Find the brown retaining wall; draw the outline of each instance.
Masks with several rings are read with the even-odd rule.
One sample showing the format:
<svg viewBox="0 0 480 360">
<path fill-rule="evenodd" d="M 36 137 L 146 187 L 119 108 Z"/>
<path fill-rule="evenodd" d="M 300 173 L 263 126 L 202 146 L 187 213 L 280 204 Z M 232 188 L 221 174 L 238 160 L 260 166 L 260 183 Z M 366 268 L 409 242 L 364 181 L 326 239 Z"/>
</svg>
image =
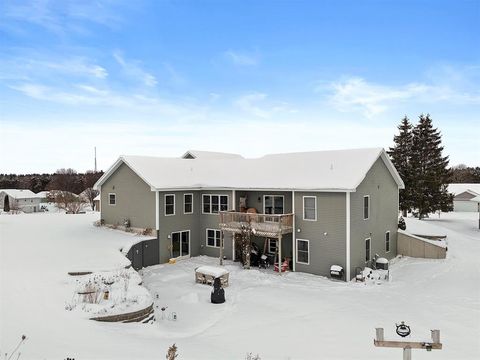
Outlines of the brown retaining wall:
<svg viewBox="0 0 480 360">
<path fill-rule="evenodd" d="M 153 313 L 153 303 L 146 308 L 138 311 L 133 312 L 114 315 L 95 317 L 89 319 L 92 320 L 101 321 L 104 322 L 131 322 L 137 319 L 141 318 L 145 319 L 148 315 Z"/>
</svg>

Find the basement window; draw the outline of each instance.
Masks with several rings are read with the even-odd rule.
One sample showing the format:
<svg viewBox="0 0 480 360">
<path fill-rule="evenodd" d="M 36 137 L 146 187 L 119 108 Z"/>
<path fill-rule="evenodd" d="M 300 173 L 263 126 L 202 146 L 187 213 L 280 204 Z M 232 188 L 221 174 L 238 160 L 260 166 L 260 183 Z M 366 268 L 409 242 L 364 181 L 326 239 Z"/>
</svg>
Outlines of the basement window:
<svg viewBox="0 0 480 360">
<path fill-rule="evenodd" d="M 302 264 L 309 265 L 309 240 L 297 239 L 296 240 L 296 247 L 297 253 L 296 262 Z"/>
<path fill-rule="evenodd" d="M 366 263 L 370 261 L 371 257 L 371 240 L 372 239 L 369 238 L 365 239 L 365 261 Z"/>
<path fill-rule="evenodd" d="M 207 235 L 207 247 L 211 247 L 220 248 L 221 244 L 221 234 L 220 230 L 212 229 L 206 229 Z"/>
</svg>

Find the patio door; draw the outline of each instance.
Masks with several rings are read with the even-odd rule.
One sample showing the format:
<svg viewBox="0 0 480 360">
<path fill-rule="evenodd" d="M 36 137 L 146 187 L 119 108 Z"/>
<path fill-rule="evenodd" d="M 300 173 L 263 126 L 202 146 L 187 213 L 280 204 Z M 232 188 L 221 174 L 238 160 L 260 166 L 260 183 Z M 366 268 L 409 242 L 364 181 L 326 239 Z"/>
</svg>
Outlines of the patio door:
<svg viewBox="0 0 480 360">
<path fill-rule="evenodd" d="M 171 234 L 172 250 L 172 258 L 182 259 L 190 257 L 190 230 L 174 232 Z"/>
</svg>

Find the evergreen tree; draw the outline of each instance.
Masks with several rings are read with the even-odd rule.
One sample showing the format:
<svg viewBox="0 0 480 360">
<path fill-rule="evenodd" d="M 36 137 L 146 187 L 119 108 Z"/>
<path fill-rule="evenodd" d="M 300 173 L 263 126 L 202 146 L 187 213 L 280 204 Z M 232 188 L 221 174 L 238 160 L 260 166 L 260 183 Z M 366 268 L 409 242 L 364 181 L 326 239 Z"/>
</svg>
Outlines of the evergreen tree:
<svg viewBox="0 0 480 360">
<path fill-rule="evenodd" d="M 451 175 L 447 167 L 449 162 L 448 156 L 442 157 L 443 146 L 441 144 L 441 135 L 438 129 L 434 128 L 430 116 L 421 114 L 419 118 L 419 122 L 414 128 L 412 132 L 413 136 L 410 160 L 411 172 L 412 176 L 411 183 L 411 198 L 413 208 L 417 209 L 419 219 L 423 218 L 427 214 L 438 210 L 447 211 L 451 210 L 453 201 L 453 195 L 449 194 L 446 185 Z"/>
<path fill-rule="evenodd" d="M 403 181 L 405 185 L 405 189 L 401 189 L 399 193 L 400 197 L 399 202 L 400 210 L 402 210 L 404 216 L 406 216 L 406 212 L 411 209 L 413 205 L 411 192 L 412 186 L 412 171 L 410 163 L 410 157 L 413 140 L 412 129 L 413 127 L 406 115 L 401 121 L 400 125 L 398 125 L 399 134 L 394 136 L 394 146 L 387 151 L 392 161 Z"/>
</svg>

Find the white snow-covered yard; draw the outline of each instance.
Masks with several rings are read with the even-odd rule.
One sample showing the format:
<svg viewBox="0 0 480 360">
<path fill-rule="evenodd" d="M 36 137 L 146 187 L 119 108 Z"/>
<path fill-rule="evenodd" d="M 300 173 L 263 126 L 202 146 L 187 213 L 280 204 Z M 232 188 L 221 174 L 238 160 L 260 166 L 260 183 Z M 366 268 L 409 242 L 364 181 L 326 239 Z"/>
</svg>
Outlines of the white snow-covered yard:
<svg viewBox="0 0 480 360">
<path fill-rule="evenodd" d="M 157 308 L 157 322 L 153 324 L 139 324 L 101 323 L 88 320 L 83 311 L 65 311 L 65 304 L 72 296 L 72 280 L 67 271 L 106 271 L 122 268 L 129 263 L 118 250 L 140 240 L 137 236 L 91 225 L 99 214 L 66 215 L 58 214 L 0 215 L 0 353 L 11 352 L 23 333 L 29 338 L 21 348 L 21 359 L 63 359 L 68 356 L 77 359 L 163 359 L 169 345 L 176 343 L 179 349 L 179 359 L 244 359 L 247 352 L 258 353 L 262 359 L 368 359 L 402 358 L 401 350 L 374 348 L 373 341 L 376 326 L 385 327 L 385 338 L 396 338 L 394 325 L 402 320 L 412 327 L 411 340 L 430 340 L 430 329 L 440 329 L 444 350 L 428 352 L 413 349 L 414 359 L 480 359 L 480 232 L 476 227 L 478 214 L 452 213 L 424 220 L 407 219 L 407 232 L 410 227 L 449 236 L 447 260 L 435 260 L 404 258 L 395 260 L 391 268 L 392 281 L 381 285 L 337 282 L 308 274 L 290 273 L 280 276 L 272 271 L 241 270 L 238 264 L 227 262 L 226 268 L 230 271 L 230 285 L 226 289 L 226 304 L 210 304 L 210 287 L 194 283 L 194 269 L 201 265 L 217 265 L 217 259 L 205 257 L 192 258 L 173 265 L 158 265 L 141 270 L 144 283 L 154 298 Z M 166 319 L 176 312 L 178 320 L 161 320 L 160 308 L 166 306 Z"/>
</svg>

